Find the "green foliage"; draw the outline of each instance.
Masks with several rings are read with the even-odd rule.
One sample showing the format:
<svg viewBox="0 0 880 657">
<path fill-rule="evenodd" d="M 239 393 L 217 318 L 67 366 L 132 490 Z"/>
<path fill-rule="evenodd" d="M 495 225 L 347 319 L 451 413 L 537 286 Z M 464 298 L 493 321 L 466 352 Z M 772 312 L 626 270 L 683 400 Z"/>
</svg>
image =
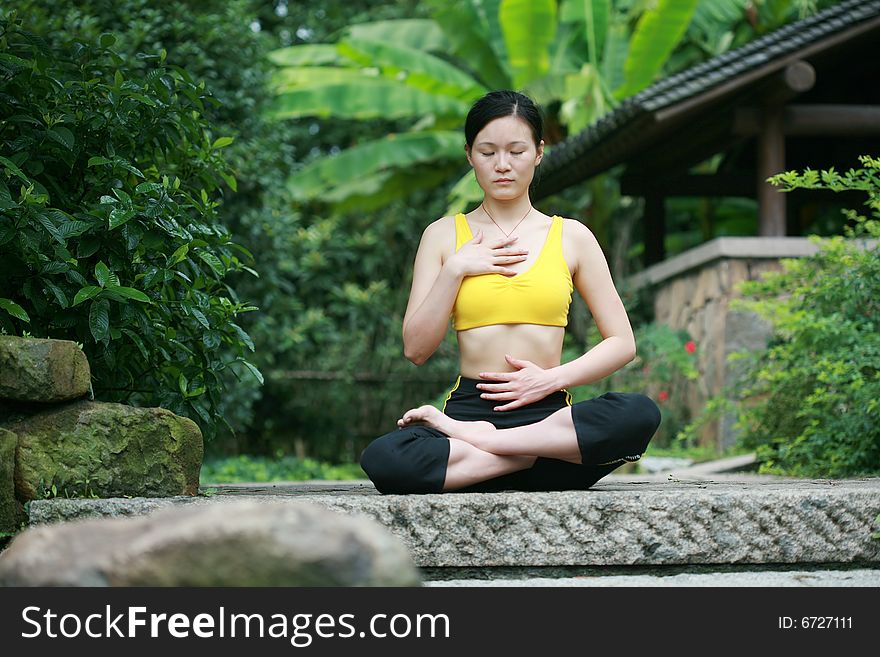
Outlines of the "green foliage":
<svg viewBox="0 0 880 657">
<path fill-rule="evenodd" d="M 667 63 L 666 73 L 674 73 L 732 49 L 740 47 L 755 38 L 793 21 L 800 20 L 836 4 L 842 0 L 700 0 L 697 6 L 684 38 Z"/>
<path fill-rule="evenodd" d="M 402 136 L 394 135 L 374 141 L 362 140 L 342 156 L 319 159 L 290 176 L 290 191 L 310 200 L 320 197 L 331 207 L 345 209 L 367 198 L 378 207 L 408 196 L 415 189 L 459 180 L 446 212 L 462 210 L 481 195 L 463 161 L 460 135 L 456 143 L 446 143 L 447 134 L 459 134 L 470 104 L 490 89 L 513 88 L 527 92 L 548 110 L 549 145 L 562 135 L 561 122 L 574 132 L 600 116 L 614 104 L 611 82 L 623 84 L 623 70 L 627 77 L 622 96 L 634 93 L 651 82 L 683 35 L 697 0 L 663 0 L 657 9 L 642 3 L 616 10 L 609 1 L 510 0 L 486 3 L 475 0 L 453 3 L 432 0 L 426 3 L 432 20 L 399 20 L 399 40 L 392 21 L 383 21 L 343 32 L 334 44 L 301 44 L 275 51 L 270 58 L 280 67 L 274 82 L 277 99 L 270 113 L 277 118 L 301 119 L 307 117 L 355 119 L 396 118 L 406 123 Z M 630 13 L 646 17 L 635 30 L 634 51 L 626 55 Z M 436 135 L 443 145 L 426 156 L 416 150 L 423 137 Z M 356 183 L 350 174 L 350 161 L 359 163 L 359 179 Z"/>
<path fill-rule="evenodd" d="M 357 464 L 347 464 L 335 465 L 309 458 L 303 459 L 278 453 L 274 458 L 243 455 L 207 461 L 203 464 L 200 476 L 201 481 L 211 483 L 269 482 L 274 481 L 296 481 L 320 479 L 325 480 L 349 480 L 366 478 L 365 474 Z"/>
<path fill-rule="evenodd" d="M 363 161 L 348 171 L 349 202 L 339 204 L 340 212 L 327 212 L 324 191 L 314 200 L 292 200 L 284 185 L 291 172 L 339 151 L 394 134 L 402 137 L 406 126 L 385 117 L 353 124 L 344 119 L 272 121 L 260 110 L 274 99 L 268 53 L 285 41 L 286 33 L 313 44 L 344 31 L 354 42 L 365 39 L 395 46 L 436 41 L 417 18 L 425 10 L 415 1 L 385 5 L 347 0 L 289 3 L 287 17 L 264 12 L 262 2 L 223 3 L 225 16 L 200 16 L 201 33 L 183 22 L 167 38 L 205 51 L 202 60 L 224 62 L 221 70 L 205 68 L 205 76 L 223 81 L 227 64 L 250 82 L 246 95 L 253 107 L 226 104 L 213 112 L 225 134 L 236 135 L 236 142 L 225 150 L 232 155 L 240 189 L 219 210 L 238 241 L 260 256 L 260 278 L 239 273 L 235 288 L 243 298 L 252 299 L 262 310 L 244 317 L 242 325 L 255 341 L 254 363 L 267 375 L 262 388 L 245 379 L 236 387 L 227 416 L 239 433 L 234 440 L 228 436 L 211 446 L 212 452 L 272 454 L 279 448 L 330 461 L 354 460 L 368 441 L 394 426 L 393 421 L 425 391 L 430 394 L 453 376 L 456 366 L 452 339 L 419 371 L 402 357 L 400 328 L 409 288 L 409 277 L 421 230 L 442 211 L 443 189 L 437 187 L 437 171 L 423 169 L 416 151 L 409 178 L 397 175 L 393 185 L 409 185 L 418 169 L 423 190 L 411 193 L 408 202 L 397 201 L 375 212 L 378 196 L 370 190 L 377 181 L 366 175 Z M 375 19 L 405 17 L 403 30 L 388 38 L 389 21 Z M 261 32 L 251 31 L 249 14 L 260 8 Z M 153 38 L 165 38 L 169 28 L 159 25 Z M 181 22 L 170 9 L 166 22 L 176 26 Z M 226 40 L 237 43 L 235 52 L 227 52 Z M 223 37 L 208 40 L 202 33 Z M 308 35 L 297 29 L 308 25 Z M 385 29 L 385 38 L 374 33 Z"/>
<path fill-rule="evenodd" d="M 223 419 L 220 395 L 225 388 L 224 371 L 235 363 L 260 375 L 244 357 L 253 346 L 249 337 L 235 321 L 238 315 L 256 308 L 240 301 L 226 279 L 229 273 L 246 269 L 240 257 L 252 260 L 249 252 L 231 240 L 229 231 L 217 222 L 223 184 L 235 184 L 221 151 L 230 141 L 212 134 L 206 114 L 215 102 L 202 82 L 196 82 L 186 69 L 167 60 L 165 51 L 126 60 L 113 49 L 118 38 L 108 32 L 88 37 L 46 29 L 47 16 L 34 6 L 19 16 L 13 11 L 0 20 L 0 178 L 0 327 L 12 335 L 26 330 L 37 336 L 69 339 L 82 343 L 91 365 L 96 396 L 105 400 L 161 406 L 196 420 L 209 438 Z"/>
<path fill-rule="evenodd" d="M 74 499 L 85 498 L 98 499 L 99 495 L 94 490 L 91 485 L 91 481 L 87 478 L 83 480 L 78 480 L 60 488 L 54 480 L 49 483 L 41 481 L 37 488 L 43 499 L 50 499 L 59 498 Z"/>
<path fill-rule="evenodd" d="M 624 69 L 625 83 L 614 92 L 618 98 L 625 98 L 634 94 L 651 84 L 675 47 L 683 36 L 698 4 L 698 0 L 658 0 L 657 4 L 642 15 L 633 34 L 629 49 L 629 54 Z"/>
<path fill-rule="evenodd" d="M 813 239 L 820 249 L 814 257 L 784 260 L 782 271 L 743 285 L 742 307 L 757 313 L 774 324 L 775 337 L 765 353 L 740 356 L 749 368 L 751 385 L 741 393 L 746 405 L 740 410 L 744 446 L 756 448 L 764 471 L 810 477 L 843 477 L 880 473 L 880 273 L 880 158 L 861 157 L 862 167 L 842 175 L 829 171 L 786 172 L 770 179 L 787 190 L 798 188 L 851 189 L 866 191 L 872 219 L 850 211 L 844 212 L 852 224 L 845 229 L 846 238 Z"/>
</svg>

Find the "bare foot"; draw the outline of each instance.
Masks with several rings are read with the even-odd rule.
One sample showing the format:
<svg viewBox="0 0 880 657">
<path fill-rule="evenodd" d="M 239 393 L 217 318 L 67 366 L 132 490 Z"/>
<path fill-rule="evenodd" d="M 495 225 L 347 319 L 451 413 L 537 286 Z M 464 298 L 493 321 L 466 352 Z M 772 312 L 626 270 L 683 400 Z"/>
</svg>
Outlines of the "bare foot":
<svg viewBox="0 0 880 657">
<path fill-rule="evenodd" d="M 465 441 L 485 451 L 490 451 L 487 446 L 491 441 L 491 434 L 497 430 L 489 421 L 460 421 L 449 417 L 431 405 L 425 405 L 407 411 L 397 423 L 400 428 L 416 424 L 423 424 L 443 432 L 448 436 Z"/>
</svg>

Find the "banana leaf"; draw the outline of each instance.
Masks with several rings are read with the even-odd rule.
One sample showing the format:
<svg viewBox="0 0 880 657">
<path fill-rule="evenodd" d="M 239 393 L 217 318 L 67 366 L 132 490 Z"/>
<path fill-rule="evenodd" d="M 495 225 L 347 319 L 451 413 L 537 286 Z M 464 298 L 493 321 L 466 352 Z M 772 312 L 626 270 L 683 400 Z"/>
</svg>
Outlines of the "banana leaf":
<svg viewBox="0 0 880 657">
<path fill-rule="evenodd" d="M 442 29 L 450 45 L 450 53 L 471 66 L 475 77 L 488 88 L 495 89 L 511 88 L 511 77 L 491 44 L 488 25 L 482 20 L 472 0 L 454 3 L 443 0 L 425 0 L 431 9 L 432 16 Z"/>
<path fill-rule="evenodd" d="M 578 23 L 584 31 L 588 45 L 587 59 L 595 67 L 600 62 L 605 46 L 605 40 L 611 16 L 611 0 L 563 0 L 560 7 L 560 23 Z"/>
<path fill-rule="evenodd" d="M 343 55 L 362 65 L 380 67 L 384 76 L 398 79 L 406 85 L 415 87 L 436 95 L 450 96 L 470 103 L 486 93 L 486 89 L 480 85 L 467 73 L 442 59 L 412 48 L 361 39 L 346 39 L 337 46 Z"/>
<path fill-rule="evenodd" d="M 356 68 L 341 68 L 322 66 L 305 66 L 301 67 L 287 66 L 273 71 L 270 84 L 273 90 L 277 93 L 288 91 L 303 87 L 310 87 L 331 84 L 359 82 L 379 78 L 379 72 Z"/>
<path fill-rule="evenodd" d="M 403 47 L 411 48 L 426 52 L 449 52 L 450 44 L 442 29 L 433 19 L 398 19 L 356 24 L 348 27 L 345 33 L 345 40 L 360 39 L 387 43 Z"/>
<path fill-rule="evenodd" d="M 556 35 L 556 0 L 504 0 L 500 3 L 499 19 L 513 76 L 514 88 L 521 89 L 529 82 L 547 74 L 550 69 L 550 47 Z"/>
<path fill-rule="evenodd" d="M 275 98 L 269 115 L 275 118 L 299 118 L 308 116 L 356 119 L 398 119 L 416 117 L 431 113 L 443 116 L 465 116 L 469 108 L 469 104 L 447 96 L 437 96 L 386 78 L 365 78 L 361 81 L 354 81 L 298 88 L 280 94 Z"/>
<path fill-rule="evenodd" d="M 384 171 L 365 177 L 353 185 L 339 185 L 321 197 L 333 206 L 335 211 L 344 212 L 355 210 L 367 212 L 379 209 L 398 199 L 405 199 L 416 190 L 433 188 L 443 184 L 461 167 L 461 163 L 451 161 L 441 164 L 433 163 L 390 171 Z M 437 217 L 426 217 L 426 225 Z"/>
<path fill-rule="evenodd" d="M 333 157 L 323 157 L 306 166 L 288 179 L 287 188 L 295 200 L 312 200 L 336 188 L 349 184 L 356 193 L 358 185 L 367 190 L 372 185 L 384 184 L 387 180 L 371 181 L 363 180 L 389 170 L 410 168 L 418 164 L 460 160 L 464 157 L 463 138 L 459 131 L 433 131 L 431 132 L 392 134 L 378 140 L 364 142 L 348 149 Z"/>
<path fill-rule="evenodd" d="M 306 44 L 277 49 L 268 54 L 269 60 L 279 66 L 314 66 L 331 65 L 344 66 L 348 63 L 338 54 L 335 44 Z"/>
<path fill-rule="evenodd" d="M 624 98 L 637 93 L 652 83 L 673 50 L 685 33 L 696 8 L 698 0 L 659 0 L 655 8 L 645 11 L 638 22 L 630 44 L 628 56 L 624 66 L 625 83 L 615 91 L 616 98 Z"/>
</svg>

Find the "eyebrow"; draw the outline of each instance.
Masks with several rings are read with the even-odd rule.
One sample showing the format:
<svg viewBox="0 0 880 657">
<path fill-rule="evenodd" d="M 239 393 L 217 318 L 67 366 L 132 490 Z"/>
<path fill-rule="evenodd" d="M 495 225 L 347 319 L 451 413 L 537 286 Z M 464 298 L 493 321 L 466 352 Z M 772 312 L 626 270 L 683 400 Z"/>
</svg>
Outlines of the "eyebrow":
<svg viewBox="0 0 880 657">
<path fill-rule="evenodd" d="M 477 146 L 494 146 L 496 145 L 492 142 L 485 142 L 485 141 L 477 144 Z M 508 143 L 508 147 L 509 146 L 517 144 L 526 144 L 527 146 L 527 142 L 523 141 L 515 141 Z"/>
</svg>

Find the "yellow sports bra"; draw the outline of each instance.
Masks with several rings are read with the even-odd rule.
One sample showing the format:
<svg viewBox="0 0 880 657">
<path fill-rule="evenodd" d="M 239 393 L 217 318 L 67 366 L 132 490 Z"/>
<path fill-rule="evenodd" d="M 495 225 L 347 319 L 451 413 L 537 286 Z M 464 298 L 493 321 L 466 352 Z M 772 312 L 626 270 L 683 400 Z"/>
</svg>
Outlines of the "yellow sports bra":
<svg viewBox="0 0 880 657">
<path fill-rule="evenodd" d="M 567 323 L 573 288 L 571 274 L 562 253 L 562 219 L 554 214 L 550 229 L 542 249 L 537 258 L 528 269 L 514 276 L 492 273 L 465 277 L 461 283 L 452 314 L 455 330 L 465 330 L 477 327 L 499 324 L 533 324 L 565 327 Z M 456 231 L 456 251 L 473 237 L 464 213 L 455 215 Z"/>
</svg>

